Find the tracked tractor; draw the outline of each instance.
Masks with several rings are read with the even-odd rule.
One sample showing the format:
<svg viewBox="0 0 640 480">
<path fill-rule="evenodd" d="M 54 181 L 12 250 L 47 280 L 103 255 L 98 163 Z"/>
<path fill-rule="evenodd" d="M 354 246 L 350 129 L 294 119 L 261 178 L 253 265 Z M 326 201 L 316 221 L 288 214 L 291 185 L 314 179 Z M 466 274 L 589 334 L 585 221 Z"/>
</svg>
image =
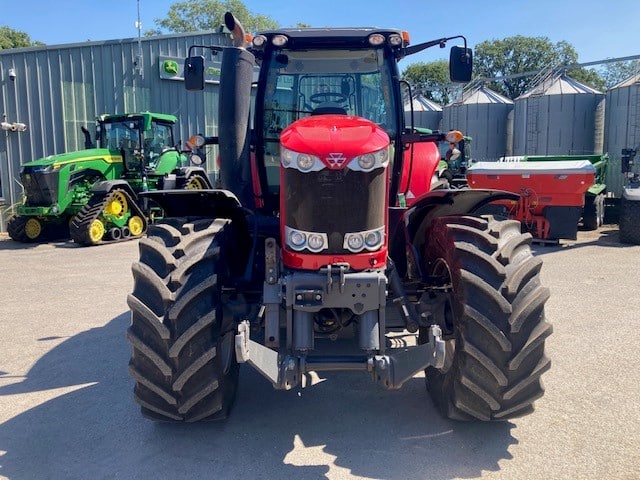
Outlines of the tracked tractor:
<svg viewBox="0 0 640 480">
<path fill-rule="evenodd" d="M 459 37 L 443 38 L 413 46 L 404 31 L 375 28 L 323 29 L 283 29 L 261 33 L 246 47 L 244 31 L 230 13 L 224 21 L 233 34 L 235 46 L 212 50 L 222 57 L 218 136 L 207 139 L 220 148 L 221 188 L 201 191 L 156 191 L 143 195 L 161 205 L 167 217 L 151 226 L 139 243 L 140 257 L 132 266 L 134 285 L 128 300 L 132 323 L 126 334 L 133 350 L 128 368 L 135 382 L 134 396 L 145 416 L 158 421 L 193 422 L 227 417 L 235 400 L 240 364 L 250 364 L 277 389 L 287 390 L 309 385 L 310 372 L 329 376 L 338 370 L 367 375 L 383 389 L 397 389 L 423 372 L 431 397 L 444 417 L 462 420 L 501 420 L 528 414 L 543 391 L 540 377 L 551 365 L 544 352 L 545 340 L 552 331 L 543 311 L 550 292 L 540 282 L 541 260 L 531 255 L 529 234 L 521 234 L 520 223 L 475 215 L 486 203 L 518 197 L 508 192 L 460 189 L 429 189 L 439 160 L 436 142 L 461 140 L 461 132 L 421 134 L 405 129 L 397 61 L 403 57 Z M 469 81 L 473 56 L 466 45 L 451 47 L 450 66 L 452 80 Z M 203 89 L 204 57 L 194 55 L 195 45 L 185 63 L 185 83 L 191 89 Z M 259 66 L 254 112 L 250 109 L 255 66 Z"/>
<path fill-rule="evenodd" d="M 105 115 L 98 117 L 96 127 L 96 148 L 88 130 L 83 127 L 85 138 L 85 150 L 50 156 L 24 164 L 21 171 L 21 180 L 24 190 L 24 201 L 16 207 L 16 214 L 8 221 L 8 233 L 12 239 L 22 242 L 36 242 L 58 237 L 71 237 L 77 244 L 88 245 L 140 237 L 146 231 L 148 222 L 155 215 L 161 215 L 161 211 L 147 200 L 139 201 L 138 194 L 143 191 L 170 188 L 211 188 L 205 169 L 191 160 L 201 158 L 188 156 L 177 148 L 173 136 L 173 126 L 178 119 L 171 115 L 144 112 L 131 114 Z"/>
</svg>

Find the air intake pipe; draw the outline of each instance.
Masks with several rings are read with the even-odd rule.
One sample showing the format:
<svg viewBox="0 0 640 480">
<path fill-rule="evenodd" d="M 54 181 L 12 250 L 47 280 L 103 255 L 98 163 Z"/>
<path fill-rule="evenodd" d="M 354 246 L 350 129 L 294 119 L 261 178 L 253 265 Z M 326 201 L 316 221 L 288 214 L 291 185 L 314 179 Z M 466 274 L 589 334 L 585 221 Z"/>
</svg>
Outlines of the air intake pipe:
<svg viewBox="0 0 640 480">
<path fill-rule="evenodd" d="M 253 55 L 244 48 L 245 40 L 245 32 L 243 27 L 231 13 L 225 13 L 225 25 L 232 32 L 233 40 L 233 46 L 224 48 L 221 69 L 219 103 L 219 126 L 218 130 L 220 157 L 220 176 L 222 187 L 231 191 L 237 196 L 244 207 L 253 208 L 255 204 L 252 190 L 250 156 L 250 117 L 251 89 L 255 59 Z"/>
</svg>

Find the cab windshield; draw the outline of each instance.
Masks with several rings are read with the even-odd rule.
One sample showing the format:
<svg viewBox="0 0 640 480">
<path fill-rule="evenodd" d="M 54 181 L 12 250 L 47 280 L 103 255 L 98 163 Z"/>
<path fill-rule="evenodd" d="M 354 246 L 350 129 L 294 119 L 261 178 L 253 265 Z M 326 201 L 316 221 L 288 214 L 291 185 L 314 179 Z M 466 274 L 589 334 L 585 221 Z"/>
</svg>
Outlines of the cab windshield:
<svg viewBox="0 0 640 480">
<path fill-rule="evenodd" d="M 283 129 L 298 119 L 311 115 L 322 114 L 343 114 L 354 115 L 368 119 L 382 127 L 393 140 L 399 131 L 396 121 L 391 72 L 384 60 L 384 51 L 380 49 L 327 50 L 274 50 L 269 59 L 264 95 L 262 126 L 262 136 L 264 143 L 265 163 L 270 191 L 276 189 L 279 182 L 279 136 Z"/>
</svg>

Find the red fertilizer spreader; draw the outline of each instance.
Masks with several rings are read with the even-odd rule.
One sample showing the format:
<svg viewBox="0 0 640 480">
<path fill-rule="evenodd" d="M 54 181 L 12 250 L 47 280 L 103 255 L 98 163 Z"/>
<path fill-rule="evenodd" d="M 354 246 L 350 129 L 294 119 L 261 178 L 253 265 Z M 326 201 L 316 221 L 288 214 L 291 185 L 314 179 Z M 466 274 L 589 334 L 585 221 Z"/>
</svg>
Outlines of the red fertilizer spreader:
<svg viewBox="0 0 640 480">
<path fill-rule="evenodd" d="M 467 171 L 467 179 L 469 188 L 502 190 L 520 194 L 520 201 L 499 201 L 490 208 L 492 212 L 505 214 L 510 218 L 520 221 L 524 230 L 530 232 L 534 238 L 542 240 L 576 239 L 578 226 L 585 200 L 585 192 L 594 184 L 596 169 L 588 160 L 539 162 L 532 161 L 514 162 L 479 162 L 472 165 Z"/>
</svg>

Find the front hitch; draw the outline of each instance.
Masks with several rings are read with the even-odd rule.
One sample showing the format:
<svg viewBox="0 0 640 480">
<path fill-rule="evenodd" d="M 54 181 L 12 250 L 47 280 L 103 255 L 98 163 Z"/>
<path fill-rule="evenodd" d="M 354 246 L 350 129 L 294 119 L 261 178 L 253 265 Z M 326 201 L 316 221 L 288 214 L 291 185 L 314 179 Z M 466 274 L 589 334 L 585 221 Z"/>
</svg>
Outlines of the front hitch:
<svg viewBox="0 0 640 480">
<path fill-rule="evenodd" d="M 296 387 L 301 382 L 302 374 L 314 371 L 360 371 L 367 372 L 386 389 L 399 389 L 408 380 L 427 367 L 442 368 L 445 360 L 445 344 L 440 327 L 436 325 L 431 325 L 428 332 L 428 342 L 420 345 L 404 348 L 390 349 L 386 355 L 370 355 L 336 356 L 306 355 L 300 356 L 282 355 L 271 349 L 250 339 L 250 323 L 245 320 L 239 324 L 235 340 L 236 359 L 240 363 L 248 363 L 273 384 L 274 388 L 288 390 Z"/>
</svg>

